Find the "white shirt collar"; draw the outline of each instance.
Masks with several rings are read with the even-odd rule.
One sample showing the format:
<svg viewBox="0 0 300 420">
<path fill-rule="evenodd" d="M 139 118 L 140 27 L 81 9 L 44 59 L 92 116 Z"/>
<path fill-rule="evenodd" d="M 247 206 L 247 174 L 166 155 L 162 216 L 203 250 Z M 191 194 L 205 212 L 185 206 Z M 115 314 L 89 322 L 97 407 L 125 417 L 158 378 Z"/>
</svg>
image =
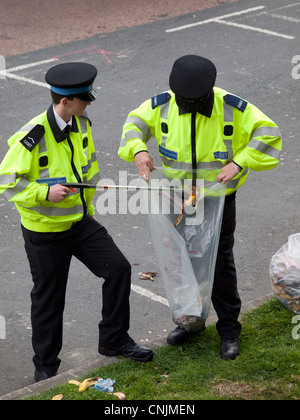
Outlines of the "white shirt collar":
<svg viewBox="0 0 300 420">
<path fill-rule="evenodd" d="M 61 130 L 62 132 L 66 127 L 68 125 L 72 126 L 72 119 L 70 120 L 66 123 L 58 114 L 55 110 L 55 108 L 53 105 L 53 111 L 56 121 L 57 124 Z"/>
</svg>

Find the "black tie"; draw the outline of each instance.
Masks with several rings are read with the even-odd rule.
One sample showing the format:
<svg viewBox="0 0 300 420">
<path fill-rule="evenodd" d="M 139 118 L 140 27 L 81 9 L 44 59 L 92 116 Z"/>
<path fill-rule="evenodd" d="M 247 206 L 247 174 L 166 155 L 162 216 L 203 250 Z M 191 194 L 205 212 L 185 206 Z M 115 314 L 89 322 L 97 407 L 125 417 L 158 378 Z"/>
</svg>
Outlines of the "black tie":
<svg viewBox="0 0 300 420">
<path fill-rule="evenodd" d="M 68 136 L 69 138 L 69 134 L 71 130 L 71 126 L 70 125 L 66 125 L 66 126 L 63 131 L 63 132 L 67 138 Z"/>
</svg>

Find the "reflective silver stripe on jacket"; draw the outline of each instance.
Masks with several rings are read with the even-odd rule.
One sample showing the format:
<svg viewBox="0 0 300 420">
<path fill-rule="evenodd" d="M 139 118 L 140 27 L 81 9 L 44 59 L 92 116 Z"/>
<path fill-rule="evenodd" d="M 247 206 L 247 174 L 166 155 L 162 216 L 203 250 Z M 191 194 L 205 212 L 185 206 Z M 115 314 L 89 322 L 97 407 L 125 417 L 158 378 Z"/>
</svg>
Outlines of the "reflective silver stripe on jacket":
<svg viewBox="0 0 300 420">
<path fill-rule="evenodd" d="M 279 150 L 272 146 L 272 142 L 269 141 L 268 145 L 261 140 L 256 139 L 256 137 L 261 137 L 265 136 L 272 137 L 276 137 L 276 141 L 277 141 L 277 137 L 281 137 L 281 133 L 278 127 L 271 126 L 273 127 L 267 126 L 262 126 L 257 129 L 253 131 L 251 140 L 248 144 L 247 147 L 260 151 L 262 153 L 271 157 L 279 160 L 280 156 L 280 150 Z"/>
<path fill-rule="evenodd" d="M 169 112 L 170 103 L 169 101 L 161 105 L 160 106 L 160 110 L 161 118 L 164 119 L 168 120 L 168 116 Z"/>
<path fill-rule="evenodd" d="M 175 170 L 182 171 L 192 171 L 193 167 L 192 163 L 180 162 L 175 161 L 167 159 L 161 156 L 162 161 L 164 165 Z M 197 169 L 200 170 L 213 171 L 222 169 L 225 165 L 220 161 L 213 161 L 211 162 L 199 162 L 197 165 Z M 240 179 L 247 175 L 250 169 L 246 168 L 240 173 L 240 178 L 229 180 L 226 184 L 226 189 L 233 189 L 237 187 L 240 181 Z"/>
<path fill-rule="evenodd" d="M 120 147 L 125 147 L 127 142 L 128 141 L 134 138 L 138 138 L 142 140 L 146 143 L 149 141 L 152 136 L 152 135 L 151 131 L 146 122 L 139 117 L 135 116 L 131 116 L 126 119 L 124 126 L 125 125 L 129 124 L 133 124 L 141 131 L 139 132 L 135 130 L 131 130 L 126 133 L 125 132 L 125 137 L 122 138 L 121 142 Z"/>
<path fill-rule="evenodd" d="M 47 151 L 45 136 L 43 136 L 40 141 L 39 144 L 39 152 L 40 154 L 48 152 Z"/>
<path fill-rule="evenodd" d="M 27 179 L 23 178 L 20 178 L 19 182 L 12 188 L 7 188 L 3 193 L 4 197 L 8 200 L 12 199 L 14 196 L 21 192 L 25 191 L 25 190 L 30 184 L 30 183 Z"/>
<path fill-rule="evenodd" d="M 133 138 L 137 138 L 143 140 L 144 140 L 145 135 L 144 134 L 144 133 L 136 131 L 137 130 L 131 130 L 125 133 L 125 143 L 129 140 Z"/>
<path fill-rule="evenodd" d="M 88 170 L 90 170 L 93 163 L 96 162 L 97 162 L 97 157 L 95 152 L 94 151 L 91 155 L 90 159 L 88 161 Z"/>
<path fill-rule="evenodd" d="M 91 178 L 87 181 L 87 183 L 93 185 L 91 184 L 96 184 L 100 181 L 101 177 L 100 179 L 100 174 L 99 172 L 96 174 Z"/>
<path fill-rule="evenodd" d="M 82 205 L 78 205 L 70 208 L 51 207 L 47 207 L 37 206 L 28 208 L 24 206 L 19 206 L 21 207 L 31 211 L 35 211 L 37 213 L 48 217 L 55 216 L 59 217 L 60 216 L 68 216 L 72 215 L 81 214 L 83 211 L 83 207 Z"/>
<path fill-rule="evenodd" d="M 86 134 L 88 130 L 87 123 L 87 119 L 84 117 L 80 117 L 82 116 L 78 117 L 80 125 L 82 135 Z"/>
<path fill-rule="evenodd" d="M 18 133 L 23 132 L 29 132 L 34 128 L 36 127 L 36 124 L 27 124 L 23 126 L 18 132 Z"/>
<path fill-rule="evenodd" d="M 43 136 L 39 143 L 39 155 L 47 153 L 47 148 L 46 143 L 45 136 Z M 39 174 L 39 178 L 41 179 L 46 178 L 50 178 L 49 169 L 47 168 L 40 168 Z"/>
<path fill-rule="evenodd" d="M 169 110 L 170 106 L 170 102 L 169 101 L 160 106 L 161 119 L 169 120 L 168 119 Z M 162 147 L 166 147 L 166 142 L 168 138 L 166 135 L 165 137 L 162 133 L 162 141 L 161 143 Z"/>
<path fill-rule="evenodd" d="M 92 177 L 93 178 L 88 179 L 88 174 L 84 175 L 83 177 L 85 181 L 84 181 L 85 183 L 93 185 L 98 183 L 100 180 L 100 174 L 99 172 Z"/>
<path fill-rule="evenodd" d="M 95 174 L 92 179 L 94 179 L 95 177 L 95 181 L 92 182 L 90 178 L 88 181 L 89 174 L 89 170 L 90 171 L 94 162 L 97 162 L 97 157 L 95 152 L 94 151 L 91 155 L 91 156 L 87 163 L 86 173 L 83 173 L 83 178 L 85 183 L 91 183 L 89 184 L 97 183 L 100 179 L 100 175 L 98 171 L 98 175 L 97 173 L 99 179 L 96 180 L 96 176 Z"/>
<path fill-rule="evenodd" d="M 193 169 L 193 167 L 192 163 L 180 162 L 168 159 L 163 156 L 160 156 L 161 159 L 164 165 L 176 170 L 183 171 L 189 171 Z M 197 169 L 214 170 L 222 169 L 224 166 L 222 162 L 220 161 L 213 161 L 211 162 L 201 162 L 197 163 Z"/>
<path fill-rule="evenodd" d="M 0 175 L 0 185 L 7 185 L 12 183 L 12 184 L 16 182 L 17 177 L 17 173 L 11 173 L 13 174 L 5 175 Z"/>
<path fill-rule="evenodd" d="M 91 169 L 93 163 L 96 162 L 97 162 L 97 157 L 95 152 L 94 151 L 91 155 L 91 156 L 87 163 L 86 168 L 86 173 L 83 173 L 83 178 L 86 179 L 87 179 L 89 175 L 88 173 Z"/>
<path fill-rule="evenodd" d="M 233 123 L 234 119 L 234 114 L 233 107 L 225 102 L 224 102 L 223 106 L 224 112 L 224 122 L 229 122 Z"/>
<path fill-rule="evenodd" d="M 225 102 L 224 101 L 223 107 L 224 105 L 224 128 L 226 124 L 227 123 L 231 123 L 231 125 L 233 125 L 234 117 L 233 107 Z M 233 138 L 229 139 L 223 139 L 228 155 L 227 159 L 227 162 L 231 162 L 233 159 L 233 148 L 232 146 Z"/>
</svg>

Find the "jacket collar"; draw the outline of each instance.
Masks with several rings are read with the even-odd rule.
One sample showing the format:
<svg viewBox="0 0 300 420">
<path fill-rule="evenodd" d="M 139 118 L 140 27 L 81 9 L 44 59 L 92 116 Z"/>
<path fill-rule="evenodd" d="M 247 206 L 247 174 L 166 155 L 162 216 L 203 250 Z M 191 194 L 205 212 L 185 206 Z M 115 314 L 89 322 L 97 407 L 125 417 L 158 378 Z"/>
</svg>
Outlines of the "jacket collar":
<svg viewBox="0 0 300 420">
<path fill-rule="evenodd" d="M 67 139 L 68 137 L 62 132 L 57 123 L 55 117 L 53 110 L 53 105 L 51 105 L 47 112 L 47 117 L 50 127 L 55 138 L 57 142 L 58 143 L 59 143 Z M 71 132 L 79 132 L 77 122 L 75 117 L 73 115 L 72 119 L 72 123 Z"/>
<path fill-rule="evenodd" d="M 206 117 L 210 118 L 211 116 L 214 104 L 214 91 L 212 91 L 212 93 L 209 97 L 208 101 L 204 108 L 199 112 L 198 113 Z M 179 108 L 179 115 L 183 115 L 187 113 L 183 111 L 183 110 Z"/>
</svg>

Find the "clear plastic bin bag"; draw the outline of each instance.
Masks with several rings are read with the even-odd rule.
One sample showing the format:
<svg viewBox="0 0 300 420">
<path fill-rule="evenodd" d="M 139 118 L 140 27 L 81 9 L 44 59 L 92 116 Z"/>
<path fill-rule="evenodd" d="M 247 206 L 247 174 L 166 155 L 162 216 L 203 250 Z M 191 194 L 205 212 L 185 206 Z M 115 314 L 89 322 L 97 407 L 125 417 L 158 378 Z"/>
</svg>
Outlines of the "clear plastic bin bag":
<svg viewBox="0 0 300 420">
<path fill-rule="evenodd" d="M 272 284 L 273 291 L 278 300 L 286 307 L 296 314 L 300 314 L 300 233 L 289 236 L 288 242 L 284 245 L 273 255 L 269 268 L 269 272 Z"/>
<path fill-rule="evenodd" d="M 226 189 L 224 185 L 214 181 L 208 181 L 201 177 L 201 172 L 182 172 L 161 168 L 157 168 L 152 174 L 149 183 L 153 188 L 148 194 L 148 217 L 154 246 L 173 319 L 176 324 L 183 326 L 188 332 L 196 332 L 201 330 L 209 314 L 216 259 L 218 249 Z M 159 184 L 163 189 L 156 188 Z"/>
</svg>

